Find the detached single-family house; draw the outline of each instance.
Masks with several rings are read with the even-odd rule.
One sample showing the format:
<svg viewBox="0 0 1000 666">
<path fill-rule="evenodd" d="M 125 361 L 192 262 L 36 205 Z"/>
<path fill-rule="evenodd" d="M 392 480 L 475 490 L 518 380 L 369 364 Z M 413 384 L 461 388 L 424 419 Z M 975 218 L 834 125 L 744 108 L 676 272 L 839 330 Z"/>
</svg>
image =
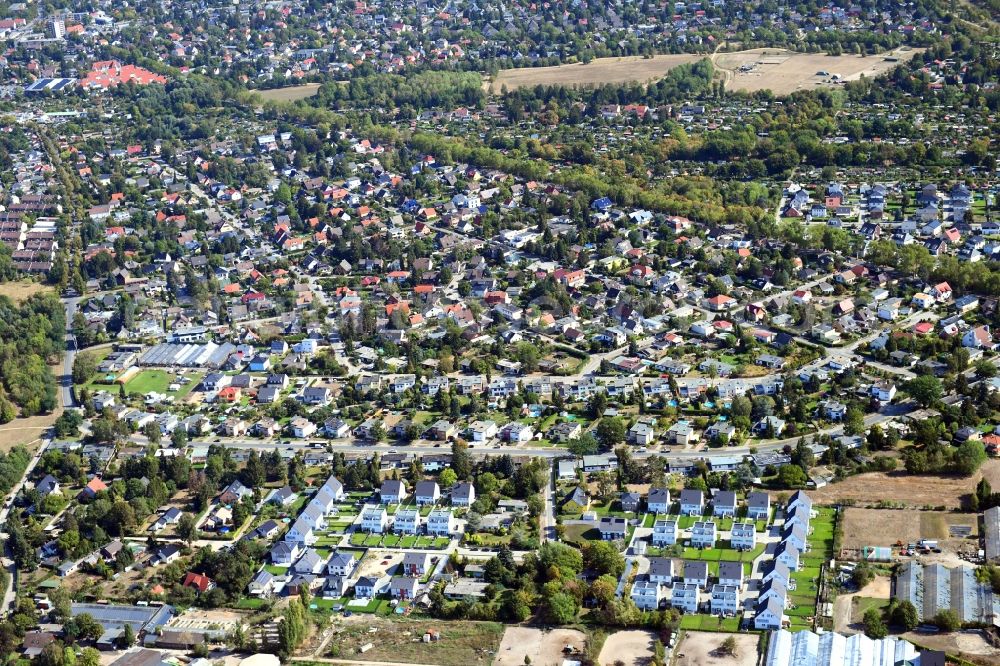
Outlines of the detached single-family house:
<svg viewBox="0 0 1000 666">
<path fill-rule="evenodd" d="M 429 572 L 433 562 L 432 554 L 425 552 L 409 552 L 404 555 L 402 563 L 402 570 L 404 575 L 409 576 L 422 576 Z"/>
<path fill-rule="evenodd" d="M 639 609 L 648 611 L 657 610 L 664 598 L 663 590 L 659 584 L 650 580 L 641 577 L 637 577 L 633 584 L 630 596 L 632 600 Z"/>
<path fill-rule="evenodd" d="M 753 520 L 767 520 L 770 513 L 770 499 L 768 494 L 754 490 L 747 495 L 747 517 Z"/>
<path fill-rule="evenodd" d="M 682 515 L 701 515 L 704 511 L 704 492 L 700 490 L 690 489 L 683 489 L 680 494 L 680 510 Z"/>
<path fill-rule="evenodd" d="M 715 493 L 713 500 L 713 515 L 720 517 L 735 517 L 737 502 L 736 492 L 732 491 L 722 490 Z"/>
<path fill-rule="evenodd" d="M 382 482 L 380 489 L 380 502 L 383 504 L 400 504 L 406 499 L 407 495 L 405 484 L 399 480 L 388 479 Z"/>
<path fill-rule="evenodd" d="M 621 539 L 624 540 L 627 533 L 627 521 L 623 518 L 612 516 L 601 517 L 598 528 L 602 540 L 608 541 Z"/>
<path fill-rule="evenodd" d="M 421 481 L 416 484 L 414 493 L 417 505 L 433 505 L 440 499 L 440 487 L 435 481 Z"/>
<path fill-rule="evenodd" d="M 671 503 L 669 490 L 665 488 L 654 488 L 650 489 L 647 499 L 647 510 L 652 513 L 661 514 L 665 514 L 669 513 Z"/>
<path fill-rule="evenodd" d="M 739 587 L 721 583 L 713 586 L 711 590 L 710 608 L 713 615 L 726 616 L 731 616 L 736 615 L 739 607 Z"/>
<path fill-rule="evenodd" d="M 452 506 L 468 507 L 472 505 L 475 501 L 476 496 L 475 489 L 472 483 L 468 482 L 459 482 L 453 486 L 450 492 Z"/>
<path fill-rule="evenodd" d="M 681 583 L 677 583 L 672 586 L 670 602 L 671 606 L 684 612 L 690 614 L 697 613 L 699 605 L 699 586 L 695 584 Z"/>
<path fill-rule="evenodd" d="M 362 517 L 361 528 L 364 532 L 380 534 L 385 532 L 388 521 L 388 516 L 384 507 L 380 506 L 369 506 L 364 508 L 361 515 Z"/>
</svg>

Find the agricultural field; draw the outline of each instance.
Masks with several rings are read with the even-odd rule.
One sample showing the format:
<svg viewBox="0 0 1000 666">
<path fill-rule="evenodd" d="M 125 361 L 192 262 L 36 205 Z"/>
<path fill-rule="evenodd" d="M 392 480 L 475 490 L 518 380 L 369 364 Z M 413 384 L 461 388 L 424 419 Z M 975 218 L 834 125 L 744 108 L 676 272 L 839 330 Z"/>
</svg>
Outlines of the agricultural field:
<svg viewBox="0 0 1000 666">
<path fill-rule="evenodd" d="M 823 54 L 800 53 L 779 49 L 756 49 L 732 53 L 722 53 L 715 56 L 712 61 L 725 77 L 727 89 L 751 92 L 762 90 L 770 90 L 779 95 L 788 94 L 803 89 L 811 89 L 820 85 L 833 86 L 839 81 L 855 80 L 863 76 L 870 78 L 877 76 L 912 58 L 919 50 L 904 48 L 888 54 L 864 57 L 855 55 L 830 56 Z M 837 80 L 832 79 L 832 75 L 838 75 Z"/>
<path fill-rule="evenodd" d="M 265 101 L 286 102 L 292 102 L 308 98 L 317 94 L 320 84 L 316 83 L 309 83 L 300 85 L 257 91 L 255 93 Z"/>
<path fill-rule="evenodd" d="M 484 86 L 493 93 L 498 93 L 505 87 L 509 90 L 515 90 L 522 87 L 540 85 L 556 85 L 588 87 L 603 84 L 638 82 L 647 82 L 661 78 L 671 69 L 680 65 L 697 61 L 705 57 L 700 55 L 681 54 L 677 55 L 656 55 L 650 58 L 638 56 L 603 58 L 598 58 L 587 64 L 578 63 L 546 67 L 522 68 L 503 70 L 491 81 L 485 82 Z"/>
</svg>

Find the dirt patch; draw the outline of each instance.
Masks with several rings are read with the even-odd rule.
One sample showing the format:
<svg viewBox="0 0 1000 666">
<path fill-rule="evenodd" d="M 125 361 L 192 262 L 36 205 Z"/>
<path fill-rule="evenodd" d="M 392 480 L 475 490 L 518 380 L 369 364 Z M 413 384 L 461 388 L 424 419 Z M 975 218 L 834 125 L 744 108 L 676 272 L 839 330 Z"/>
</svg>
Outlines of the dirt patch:
<svg viewBox="0 0 1000 666">
<path fill-rule="evenodd" d="M 309 83 L 301 85 L 284 87 L 280 88 L 255 91 L 264 101 L 292 102 L 311 97 L 317 94 L 320 84 L 318 83 Z"/>
<path fill-rule="evenodd" d="M 655 645 L 656 637 L 652 632 L 642 631 L 620 631 L 608 636 L 603 646 L 598 660 L 600 664 L 614 664 L 619 660 L 628 666 L 638 666 L 647 664 L 655 655 Z"/>
<path fill-rule="evenodd" d="M 661 78 L 671 69 L 680 65 L 697 61 L 707 56 L 687 54 L 671 55 L 664 54 L 646 58 L 639 56 L 633 56 L 609 58 L 598 58 L 587 64 L 578 63 L 554 66 L 510 69 L 499 72 L 493 80 L 484 84 L 487 90 L 494 93 L 499 93 L 505 85 L 508 90 L 515 90 L 522 87 L 539 85 L 590 86 L 631 82 L 645 82 Z"/>
<path fill-rule="evenodd" d="M 852 625 L 860 621 L 864 613 L 863 604 L 855 602 L 855 599 L 889 599 L 891 592 L 891 579 L 887 576 L 877 576 L 874 580 L 859 591 L 849 594 L 839 595 L 834 602 L 834 630 L 841 633 L 854 633 Z"/>
<path fill-rule="evenodd" d="M 824 54 L 799 53 L 778 49 L 755 49 L 741 52 L 718 54 L 714 59 L 717 68 L 723 71 L 727 89 L 751 92 L 768 89 L 779 95 L 789 94 L 797 90 L 814 88 L 818 86 L 833 86 L 845 81 L 856 80 L 862 76 L 873 78 L 914 57 L 920 50 L 902 48 L 890 53 L 865 57 L 854 55 L 829 56 Z"/>
<path fill-rule="evenodd" d="M 734 634 L 686 631 L 675 649 L 675 666 L 754 666 L 757 662 L 758 635 L 754 634 Z M 737 641 L 736 656 L 722 655 L 717 650 L 728 637 L 732 637 Z"/>
<path fill-rule="evenodd" d="M 493 666 L 523 666 L 525 655 L 531 657 L 531 663 L 546 666 L 560 664 L 564 658 L 564 648 L 568 645 L 580 652 L 585 648 L 586 638 L 582 632 L 570 629 L 556 629 L 547 631 L 539 628 L 516 626 L 511 626 L 506 628 L 495 659 Z"/>
<path fill-rule="evenodd" d="M 51 286 L 36 282 L 25 280 L 19 280 L 19 281 L 0 283 L 0 295 L 9 297 L 17 303 L 21 303 L 34 294 L 53 291 Z"/>
<path fill-rule="evenodd" d="M 489 664 L 497 650 L 504 625 L 488 622 L 452 621 L 447 622 L 398 620 L 364 616 L 353 622 L 345 623 L 337 628 L 337 632 L 330 644 L 330 657 L 350 659 L 355 656 L 365 661 L 423 664 L 433 664 L 443 666 L 471 666 L 477 664 Z M 425 643 L 422 637 L 430 632 L 440 637 Z M 371 645 L 361 656 L 360 647 Z"/>
<path fill-rule="evenodd" d="M 1000 650 L 991 646 L 985 639 L 979 631 L 965 631 L 954 634 L 930 634 L 910 632 L 899 636 L 911 642 L 920 647 L 944 651 L 951 655 L 957 656 L 972 663 L 987 665 L 1000 665 Z"/>
<path fill-rule="evenodd" d="M 922 539 L 937 540 L 942 551 L 950 553 L 974 551 L 978 546 L 978 516 L 974 514 L 952 513 L 935 511 L 893 510 L 849 508 L 843 514 L 844 533 L 843 552 L 848 553 L 855 552 L 867 546 L 893 546 L 899 543 L 905 544 L 916 543 Z M 950 526 L 970 528 L 969 537 L 951 536 Z"/>
<path fill-rule="evenodd" d="M 200 610 L 190 609 L 181 615 L 174 618 L 167 625 L 170 629 L 179 630 L 205 630 L 212 629 L 230 632 L 234 630 L 245 621 L 246 616 L 241 613 L 229 610 Z"/>
<path fill-rule="evenodd" d="M 963 496 L 971 494 L 979 480 L 985 476 L 995 488 L 1000 481 L 1000 460 L 992 459 L 985 462 L 977 474 L 965 478 L 947 475 L 910 475 L 903 471 L 888 473 L 867 473 L 854 476 L 808 492 L 818 504 L 835 504 L 848 500 L 856 502 L 860 506 L 873 506 L 880 501 L 889 501 L 912 507 L 941 507 L 947 509 L 960 508 Z M 873 495 L 872 488 L 877 488 L 878 492 Z"/>
<path fill-rule="evenodd" d="M 17 418 L 0 427 L 0 451 L 7 452 L 18 445 L 25 445 L 29 450 L 34 451 L 40 443 L 42 434 L 48 429 L 52 427 L 62 410 L 60 408 L 49 414 L 23 418 Z"/>
<path fill-rule="evenodd" d="M 402 562 L 404 553 L 383 551 L 373 551 L 369 550 L 359 565 L 357 577 L 387 574 L 392 575 Z"/>
</svg>

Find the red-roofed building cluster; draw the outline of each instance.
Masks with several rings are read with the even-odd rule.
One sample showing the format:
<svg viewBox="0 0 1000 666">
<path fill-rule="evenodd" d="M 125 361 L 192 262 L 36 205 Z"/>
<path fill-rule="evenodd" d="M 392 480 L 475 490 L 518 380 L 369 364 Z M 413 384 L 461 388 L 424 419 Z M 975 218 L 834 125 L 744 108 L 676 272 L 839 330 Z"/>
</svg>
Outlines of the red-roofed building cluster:
<svg viewBox="0 0 1000 666">
<path fill-rule="evenodd" d="M 107 89 L 115 87 L 122 83 L 133 82 L 139 85 L 147 85 L 153 83 L 165 84 L 167 81 L 166 77 L 134 65 L 123 65 L 118 60 L 97 61 L 85 78 L 81 79 L 80 84 L 84 89 Z"/>
</svg>

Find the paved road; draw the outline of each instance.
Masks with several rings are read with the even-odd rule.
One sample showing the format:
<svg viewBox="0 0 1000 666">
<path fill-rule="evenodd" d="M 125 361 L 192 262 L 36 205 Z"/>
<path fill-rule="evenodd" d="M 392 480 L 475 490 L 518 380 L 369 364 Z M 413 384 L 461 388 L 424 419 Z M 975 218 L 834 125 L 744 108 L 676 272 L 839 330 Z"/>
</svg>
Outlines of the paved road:
<svg viewBox="0 0 1000 666">
<path fill-rule="evenodd" d="M 544 504 L 542 513 L 539 517 L 540 527 L 540 541 L 543 543 L 549 540 L 556 540 L 556 534 L 555 495 L 556 487 L 556 475 L 552 465 L 550 463 L 549 470 L 550 478 L 543 495 Z"/>
</svg>

